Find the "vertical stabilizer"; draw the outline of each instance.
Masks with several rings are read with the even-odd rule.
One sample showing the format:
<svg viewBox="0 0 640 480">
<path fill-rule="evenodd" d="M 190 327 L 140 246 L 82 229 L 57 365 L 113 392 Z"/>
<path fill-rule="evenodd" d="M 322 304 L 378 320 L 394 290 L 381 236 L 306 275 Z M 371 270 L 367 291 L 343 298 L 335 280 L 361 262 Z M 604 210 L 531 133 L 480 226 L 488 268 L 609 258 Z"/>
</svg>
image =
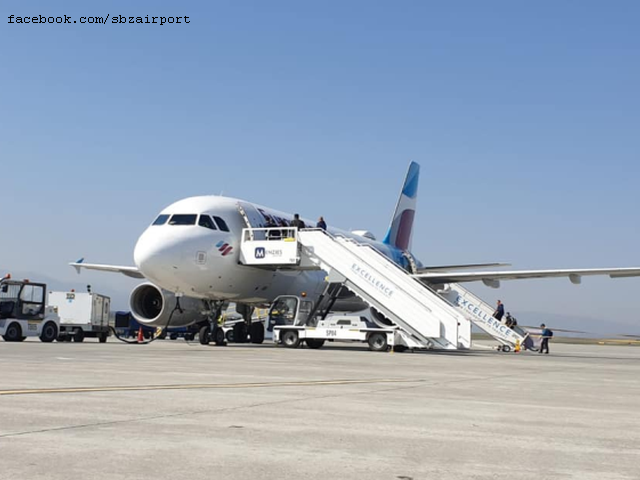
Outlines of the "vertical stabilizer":
<svg viewBox="0 0 640 480">
<path fill-rule="evenodd" d="M 411 162 L 407 173 L 397 205 L 388 231 L 383 242 L 403 250 L 409 250 L 411 245 L 412 231 L 416 208 L 420 166 L 416 162 Z"/>
</svg>

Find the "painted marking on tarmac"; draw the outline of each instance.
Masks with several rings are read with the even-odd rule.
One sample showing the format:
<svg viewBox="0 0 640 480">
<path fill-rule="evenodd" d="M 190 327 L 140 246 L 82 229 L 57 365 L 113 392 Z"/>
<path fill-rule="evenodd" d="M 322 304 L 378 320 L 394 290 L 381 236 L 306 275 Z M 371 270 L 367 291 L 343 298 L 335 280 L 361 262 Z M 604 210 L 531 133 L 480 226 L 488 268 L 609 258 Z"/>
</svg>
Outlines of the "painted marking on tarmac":
<svg viewBox="0 0 640 480">
<path fill-rule="evenodd" d="M 328 380 L 288 382 L 247 383 L 229 384 L 192 384 L 158 385 L 116 386 L 88 387 L 55 388 L 33 389 L 0 390 L 0 396 L 72 393 L 113 392 L 140 391 L 173 390 L 208 389 L 238 389 L 284 387 L 319 386 L 354 385 L 371 384 L 412 383 L 425 382 L 420 379 L 372 379 L 370 380 Z"/>
</svg>

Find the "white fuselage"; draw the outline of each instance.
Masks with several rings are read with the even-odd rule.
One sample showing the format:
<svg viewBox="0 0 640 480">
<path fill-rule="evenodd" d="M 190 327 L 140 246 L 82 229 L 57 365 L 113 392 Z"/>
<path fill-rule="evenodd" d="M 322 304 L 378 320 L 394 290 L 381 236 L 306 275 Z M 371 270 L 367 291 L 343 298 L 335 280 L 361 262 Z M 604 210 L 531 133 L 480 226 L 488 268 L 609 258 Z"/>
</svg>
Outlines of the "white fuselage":
<svg viewBox="0 0 640 480">
<path fill-rule="evenodd" d="M 213 300 L 227 300 L 254 305 L 270 303 L 277 295 L 306 293 L 311 296 L 319 295 L 324 287 L 325 272 L 290 270 L 268 270 L 246 266 L 239 263 L 240 243 L 243 228 L 265 227 L 270 216 L 280 227 L 293 220 L 293 215 L 232 198 L 216 196 L 189 197 L 164 208 L 159 217 L 168 216 L 162 224 L 149 226 L 138 240 L 134 253 L 134 260 L 139 271 L 157 286 L 171 292 L 194 298 Z M 383 253 L 397 260 L 402 257 L 402 252 L 364 237 L 357 236 L 359 242 L 372 244 Z M 195 224 L 176 225 L 171 223 L 172 215 L 198 215 Z M 356 237 L 356 235 L 330 228 L 330 232 Z M 228 231 L 215 224 L 217 219 L 223 219 Z M 212 222 L 199 220 L 202 214 L 211 218 Z M 315 226 L 315 222 L 303 218 L 307 226 Z M 191 223 L 193 217 L 182 217 L 187 219 L 186 223 Z"/>
</svg>

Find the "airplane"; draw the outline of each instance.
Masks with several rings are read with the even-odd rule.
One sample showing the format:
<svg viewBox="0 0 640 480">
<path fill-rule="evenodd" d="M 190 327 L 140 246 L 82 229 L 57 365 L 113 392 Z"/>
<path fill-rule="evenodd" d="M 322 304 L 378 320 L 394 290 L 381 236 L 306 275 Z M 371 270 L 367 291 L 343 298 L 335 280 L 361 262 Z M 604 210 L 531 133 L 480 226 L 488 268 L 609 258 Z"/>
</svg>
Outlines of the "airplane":
<svg viewBox="0 0 640 480">
<path fill-rule="evenodd" d="M 259 323 L 251 323 L 253 308 L 267 306 L 277 297 L 284 294 L 303 294 L 315 299 L 324 291 L 326 274 L 321 271 L 258 268 L 241 264 L 239 260 L 241 240 L 244 228 L 261 228 L 272 224 L 281 227 L 291 226 L 294 215 L 247 201 L 223 196 L 197 196 L 180 200 L 164 208 L 138 239 L 133 254 L 135 267 L 84 263 L 84 259 L 69 264 L 80 273 L 81 269 L 115 272 L 131 277 L 148 280 L 132 290 L 130 297 L 131 312 L 139 322 L 153 326 L 183 326 L 198 324 L 202 343 L 209 343 L 210 322 L 203 318 L 203 312 L 209 312 L 212 318 L 218 318 L 224 303 L 235 302 L 237 311 L 246 319 L 252 341 L 259 344 L 264 338 L 264 327 Z M 509 264 L 499 263 L 424 266 L 411 252 L 412 233 L 416 209 L 420 166 L 411 161 L 386 237 L 380 242 L 368 231 L 345 231 L 329 226 L 326 230 L 333 235 L 342 235 L 370 245 L 424 283 L 436 289 L 450 283 L 482 281 L 485 285 L 497 288 L 502 280 L 559 277 L 567 277 L 575 284 L 580 283 L 582 276 L 607 275 L 613 278 L 640 276 L 640 268 L 551 269 L 543 270 L 477 270 L 490 267 L 501 268 Z M 348 291 L 342 291 L 333 309 L 337 311 L 360 311 L 370 307 Z M 307 226 L 315 226 L 315 222 L 302 218 Z M 216 344 L 224 344 L 224 338 L 215 337 Z"/>
</svg>

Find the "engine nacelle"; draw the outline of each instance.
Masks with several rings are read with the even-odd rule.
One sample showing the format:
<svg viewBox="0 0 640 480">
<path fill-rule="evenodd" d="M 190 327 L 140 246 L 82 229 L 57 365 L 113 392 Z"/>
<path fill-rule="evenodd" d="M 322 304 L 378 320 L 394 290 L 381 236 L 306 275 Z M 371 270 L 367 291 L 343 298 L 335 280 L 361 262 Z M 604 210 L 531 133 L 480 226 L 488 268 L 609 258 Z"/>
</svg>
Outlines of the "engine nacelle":
<svg viewBox="0 0 640 480">
<path fill-rule="evenodd" d="M 143 324 L 152 326 L 165 327 L 171 315 L 171 321 L 169 326 L 176 327 L 183 327 L 197 322 L 206 318 L 201 312 L 206 308 L 201 300 L 183 296 L 180 299 L 180 310 L 176 310 L 171 314 L 176 305 L 176 298 L 174 294 L 168 291 L 161 289 L 150 283 L 145 283 L 136 287 L 132 292 L 130 296 L 130 304 L 131 312 L 135 319 Z"/>
</svg>

